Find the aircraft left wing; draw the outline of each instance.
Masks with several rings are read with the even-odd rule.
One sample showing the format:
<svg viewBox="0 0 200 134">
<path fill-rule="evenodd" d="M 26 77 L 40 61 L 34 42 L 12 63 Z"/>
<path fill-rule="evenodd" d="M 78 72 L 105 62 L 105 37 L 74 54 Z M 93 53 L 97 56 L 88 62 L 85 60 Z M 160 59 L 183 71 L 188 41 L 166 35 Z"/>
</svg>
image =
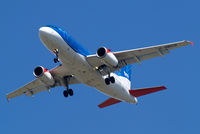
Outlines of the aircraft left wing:
<svg viewBox="0 0 200 134">
<path fill-rule="evenodd" d="M 165 44 L 154 46 L 142 48 L 129 50 L 121 51 L 117 52 L 113 52 L 113 53 L 118 60 L 120 64 L 121 62 L 122 64 L 118 67 L 121 68 L 129 64 L 139 63 L 142 61 L 156 57 L 162 57 L 165 55 L 170 53 L 170 50 L 182 47 L 193 43 L 189 41 L 179 41 L 181 42 L 177 42 Z M 86 57 L 86 58 L 89 64 L 95 68 L 100 66 L 104 64 L 100 58 L 99 58 L 95 55 L 90 55 Z M 110 69 L 113 71 L 114 71 L 119 68 L 112 68 Z"/>
<path fill-rule="evenodd" d="M 70 76 L 68 83 L 69 84 L 79 84 L 80 82 L 73 76 L 68 72 L 64 66 L 58 66 L 53 69 L 49 71 L 55 80 L 55 85 L 53 87 L 51 86 L 46 85 L 37 78 L 29 83 L 14 91 L 6 95 L 7 99 L 10 100 L 12 98 L 23 95 L 24 93 L 27 96 L 31 96 L 42 91 L 46 91 L 56 86 L 60 86 L 62 85 L 62 81 L 61 83 L 63 77 L 66 76 Z"/>
<path fill-rule="evenodd" d="M 10 100 L 12 98 L 25 94 L 31 94 L 32 93 L 33 94 L 34 89 L 40 88 L 41 90 L 42 84 L 39 79 L 37 79 L 33 80 L 33 81 L 18 89 L 6 95 L 7 99 Z M 45 88 L 46 90 L 46 87 Z"/>
</svg>

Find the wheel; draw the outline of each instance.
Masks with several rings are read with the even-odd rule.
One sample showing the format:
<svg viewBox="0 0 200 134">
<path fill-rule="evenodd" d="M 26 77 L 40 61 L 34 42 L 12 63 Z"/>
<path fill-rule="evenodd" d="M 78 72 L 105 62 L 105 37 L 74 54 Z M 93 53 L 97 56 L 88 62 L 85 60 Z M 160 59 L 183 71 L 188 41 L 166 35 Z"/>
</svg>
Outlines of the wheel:
<svg viewBox="0 0 200 134">
<path fill-rule="evenodd" d="M 68 93 L 70 96 L 73 96 L 73 91 L 74 90 L 70 89 L 69 88 Z"/>
<path fill-rule="evenodd" d="M 69 91 L 65 90 L 63 92 L 64 97 L 68 97 L 68 92 Z"/>
<path fill-rule="evenodd" d="M 112 77 L 110 77 L 110 81 L 111 83 L 115 83 L 115 79 L 112 75 Z"/>
<path fill-rule="evenodd" d="M 106 85 L 109 85 L 110 83 L 110 82 L 109 78 L 106 78 L 105 81 Z"/>
<path fill-rule="evenodd" d="M 54 58 L 54 63 L 60 62 L 58 60 L 58 58 Z"/>
</svg>

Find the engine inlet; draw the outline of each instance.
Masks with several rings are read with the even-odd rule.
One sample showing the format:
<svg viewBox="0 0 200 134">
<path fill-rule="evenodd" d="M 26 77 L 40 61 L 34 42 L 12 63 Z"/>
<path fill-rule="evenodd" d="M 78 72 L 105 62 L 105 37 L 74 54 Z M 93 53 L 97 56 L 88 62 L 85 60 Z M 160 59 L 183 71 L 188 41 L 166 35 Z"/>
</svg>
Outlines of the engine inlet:
<svg viewBox="0 0 200 134">
<path fill-rule="evenodd" d="M 39 66 L 35 68 L 34 71 L 34 75 L 37 77 L 43 74 L 44 71 L 42 67 L 40 66 Z"/>
</svg>

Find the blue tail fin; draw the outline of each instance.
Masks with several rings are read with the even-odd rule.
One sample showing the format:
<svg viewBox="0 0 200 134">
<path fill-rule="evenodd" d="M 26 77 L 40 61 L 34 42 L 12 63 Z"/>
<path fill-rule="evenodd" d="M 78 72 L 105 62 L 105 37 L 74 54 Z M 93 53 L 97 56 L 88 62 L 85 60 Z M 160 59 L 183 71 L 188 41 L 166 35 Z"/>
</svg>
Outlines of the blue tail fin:
<svg viewBox="0 0 200 134">
<path fill-rule="evenodd" d="M 131 81 L 132 67 L 132 65 L 128 65 L 120 69 L 120 72 L 117 74 L 120 76 L 122 76 L 126 78 L 130 81 Z"/>
</svg>

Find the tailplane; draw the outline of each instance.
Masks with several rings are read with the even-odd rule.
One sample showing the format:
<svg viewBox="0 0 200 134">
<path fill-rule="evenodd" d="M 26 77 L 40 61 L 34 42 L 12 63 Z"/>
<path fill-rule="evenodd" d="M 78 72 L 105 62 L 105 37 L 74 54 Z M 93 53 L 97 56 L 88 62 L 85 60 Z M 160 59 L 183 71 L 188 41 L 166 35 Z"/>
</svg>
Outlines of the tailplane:
<svg viewBox="0 0 200 134">
<path fill-rule="evenodd" d="M 161 86 L 159 87 L 144 88 L 141 89 L 129 90 L 129 92 L 132 96 L 137 97 L 138 97 L 152 93 L 163 90 L 167 89 L 166 88 L 165 86 Z M 99 105 L 98 106 L 98 107 L 103 108 L 117 103 L 121 102 L 121 101 L 114 98 L 110 98 L 108 99 Z"/>
<path fill-rule="evenodd" d="M 130 94 L 135 97 L 139 97 L 145 95 L 155 92 L 156 92 L 167 89 L 165 86 L 162 86 L 158 87 L 144 88 L 140 89 L 130 90 L 129 91 Z"/>
<path fill-rule="evenodd" d="M 99 105 L 98 106 L 99 108 L 103 108 L 117 103 L 121 102 L 121 101 L 111 97 L 111 98 L 108 99 Z"/>
</svg>

